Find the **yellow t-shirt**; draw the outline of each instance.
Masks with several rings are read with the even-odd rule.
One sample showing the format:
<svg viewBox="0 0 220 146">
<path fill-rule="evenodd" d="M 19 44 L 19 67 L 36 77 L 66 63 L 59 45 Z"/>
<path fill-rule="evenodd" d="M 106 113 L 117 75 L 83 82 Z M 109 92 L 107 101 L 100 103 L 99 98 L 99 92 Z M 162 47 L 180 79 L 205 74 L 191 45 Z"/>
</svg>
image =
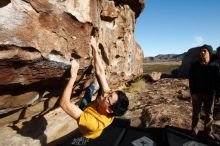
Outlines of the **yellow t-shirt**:
<svg viewBox="0 0 220 146">
<path fill-rule="evenodd" d="M 78 123 L 80 132 L 82 133 L 84 137 L 94 139 L 101 135 L 102 132 L 104 128 L 105 128 L 111 124 L 114 118 L 115 117 L 111 116 L 101 115 L 101 114 L 97 112 L 96 107 L 99 105 L 94 101 L 91 103 L 90 103 L 88 107 L 81 113 Z"/>
</svg>

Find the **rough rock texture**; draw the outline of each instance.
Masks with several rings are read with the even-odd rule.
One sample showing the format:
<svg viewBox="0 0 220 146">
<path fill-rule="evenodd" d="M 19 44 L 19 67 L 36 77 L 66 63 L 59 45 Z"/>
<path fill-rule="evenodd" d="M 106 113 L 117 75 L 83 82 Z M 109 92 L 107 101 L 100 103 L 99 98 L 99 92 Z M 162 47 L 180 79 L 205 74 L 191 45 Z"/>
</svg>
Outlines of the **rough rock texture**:
<svg viewBox="0 0 220 146">
<path fill-rule="evenodd" d="M 193 62 L 199 59 L 199 48 L 201 47 L 194 47 L 196 48 L 192 48 L 188 50 L 184 57 L 182 61 L 182 63 L 178 70 L 178 77 L 183 78 L 188 78 L 189 70 L 192 62 Z"/>
<path fill-rule="evenodd" d="M 188 129 L 190 129 L 191 119 L 190 117 L 192 108 L 191 107 L 189 89 L 188 84 L 188 80 L 178 79 L 173 79 L 165 78 L 153 83 L 148 83 L 145 85 L 145 89 L 141 90 L 141 92 L 131 93 L 129 94 L 130 99 L 129 112 L 126 113 L 125 117 L 130 118 L 132 126 L 143 127 L 163 127 L 166 125 L 170 125 Z"/>
<path fill-rule="evenodd" d="M 13 146 L 21 146 L 19 145 L 28 146 L 38 146 L 42 145 L 42 146 L 46 145 L 51 142 L 62 137 L 63 136 L 68 134 L 78 127 L 77 126 L 76 121 L 66 114 L 61 108 L 58 108 L 54 110 L 43 116 L 32 117 L 22 121 L 22 120 L 18 123 L 11 124 L 7 126 L 6 125 L 1 127 L 0 128 L 1 133 L 0 134 L 1 139 L 0 144 L 2 146 L 10 145 Z"/>
<path fill-rule="evenodd" d="M 145 78 L 146 78 L 146 80 L 153 82 L 155 82 L 159 80 L 160 80 L 162 73 L 160 72 L 152 72 L 149 74 L 147 74 Z"/>
<path fill-rule="evenodd" d="M 10 143 L 10 137 L 14 138 L 11 144 L 25 145 L 38 145 L 47 143 L 75 129 L 76 125 L 69 126 L 56 136 L 50 135 L 54 132 L 59 133 L 53 129 L 60 129 L 56 124 L 49 124 L 48 118 L 42 118 L 47 112 L 51 113 L 58 106 L 57 102 L 63 91 L 69 76 L 69 65 L 71 57 L 75 59 L 80 63 L 80 68 L 74 90 L 73 95 L 79 102 L 79 98 L 83 96 L 85 90 L 92 81 L 94 76 L 94 70 L 92 66 L 92 50 L 90 46 L 91 35 L 95 35 L 99 41 L 99 51 L 106 68 L 106 75 L 109 79 L 110 86 L 113 88 L 117 87 L 138 75 L 142 73 L 142 69 L 143 53 L 140 47 L 135 41 L 134 34 L 136 19 L 144 8 L 144 0 L 127 0 L 123 1 L 113 0 L 109 1 L 105 0 L 82 0 L 1 0 L 0 3 L 0 100 L 0 127 L 5 126 L 7 132 L 10 128 L 15 136 L 7 135 Z M 45 126 L 41 132 L 34 135 L 32 133 L 36 128 L 30 128 L 36 119 L 40 114 L 40 125 Z M 3 141 L 2 145 L 11 145 Z M 23 127 L 20 121 L 25 120 Z M 13 123 L 8 127 L 6 125 L 10 123 Z M 29 127 L 30 131 L 24 129 Z M 27 122 L 27 118 L 32 122 Z M 25 138 L 28 141 L 24 142 Z M 58 112 L 57 115 L 62 114 Z M 63 117 L 58 118 L 63 119 Z"/>
<path fill-rule="evenodd" d="M 134 31 L 136 19 L 144 7 L 144 0 L 111 1 L 101 0 L 82 0 L 27 0 L 1 0 L 0 5 L 0 98 L 0 111 L 1 117 L 5 117 L 8 113 L 20 108 L 29 106 L 37 103 L 43 99 L 48 99 L 54 97 L 59 97 L 66 82 L 65 78 L 68 77 L 69 70 L 69 62 L 70 58 L 76 59 L 80 64 L 80 68 L 76 90 L 79 89 L 77 94 L 80 94 L 86 87 L 86 82 L 93 77 L 92 60 L 92 51 L 90 45 L 90 39 L 94 32 L 98 30 L 99 42 L 99 50 L 106 68 L 108 78 L 110 78 L 109 82 L 111 87 L 114 88 L 136 76 L 142 73 L 142 69 L 143 53 L 140 47 L 136 42 L 134 36 Z"/>
</svg>

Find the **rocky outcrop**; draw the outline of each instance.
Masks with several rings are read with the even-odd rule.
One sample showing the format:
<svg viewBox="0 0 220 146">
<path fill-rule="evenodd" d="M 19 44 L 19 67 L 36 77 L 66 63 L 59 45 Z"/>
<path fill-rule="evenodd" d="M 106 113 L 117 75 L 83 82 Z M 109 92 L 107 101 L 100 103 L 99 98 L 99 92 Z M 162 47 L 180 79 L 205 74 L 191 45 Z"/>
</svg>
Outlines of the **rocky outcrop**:
<svg viewBox="0 0 220 146">
<path fill-rule="evenodd" d="M 112 88 L 117 87 L 138 75 L 142 73 L 143 52 L 135 40 L 134 35 L 134 31 L 136 19 L 144 8 L 144 0 L 130 0 L 122 1 L 114 0 L 110 1 L 102 0 L 96 0 L 92 1 L 88 0 L 55 0 L 1 0 L 0 5 L 0 100 L 0 126 L 34 116 L 43 115 L 52 109 L 57 107 L 57 101 L 61 95 L 67 79 L 69 75 L 70 59 L 73 58 L 79 62 L 80 68 L 73 96 L 79 100 L 88 85 L 92 82 L 94 74 L 94 70 L 92 66 L 92 51 L 90 45 L 90 40 L 92 35 L 97 34 L 96 36 L 99 41 L 99 51 L 106 68 L 106 75 L 109 79 L 109 83 Z"/>
<path fill-rule="evenodd" d="M 54 90 L 60 90 L 65 84 L 65 78 L 68 77 L 69 62 L 70 58 L 75 58 L 80 64 L 80 70 L 77 84 L 84 88 L 84 83 L 92 77 L 92 57 L 90 43 L 90 39 L 94 32 L 98 30 L 99 42 L 99 49 L 105 65 L 110 84 L 113 88 L 119 86 L 120 84 L 129 80 L 142 72 L 141 63 L 143 59 L 143 53 L 140 47 L 136 42 L 134 36 L 134 30 L 136 18 L 144 8 L 144 0 L 126 1 L 91 1 L 87 0 L 83 1 L 61 0 L 56 1 L 48 0 L 43 1 L 39 0 L 3 0 L 0 4 L 0 96 L 0 110 L 6 112 L 11 108 L 15 108 L 27 106 L 36 102 L 41 98 L 45 98 L 48 92 L 50 93 Z"/>
<path fill-rule="evenodd" d="M 144 8 L 144 0 L 123 0 L 125 1 L 117 0 L 113 0 L 117 3 L 115 4 L 121 5 L 125 4 L 129 5 L 134 12 L 135 12 L 135 16 L 138 17 L 140 13 L 141 13 Z"/>
<path fill-rule="evenodd" d="M 156 81 L 160 80 L 162 73 L 160 72 L 152 72 L 150 73 L 145 76 L 145 80 L 152 82 L 156 82 Z"/>
<path fill-rule="evenodd" d="M 199 53 L 200 47 L 197 47 L 189 49 L 187 53 L 185 55 L 182 61 L 182 63 L 178 70 L 178 77 L 183 78 L 188 78 L 189 70 L 192 62 L 193 62 L 199 59 Z"/>
</svg>

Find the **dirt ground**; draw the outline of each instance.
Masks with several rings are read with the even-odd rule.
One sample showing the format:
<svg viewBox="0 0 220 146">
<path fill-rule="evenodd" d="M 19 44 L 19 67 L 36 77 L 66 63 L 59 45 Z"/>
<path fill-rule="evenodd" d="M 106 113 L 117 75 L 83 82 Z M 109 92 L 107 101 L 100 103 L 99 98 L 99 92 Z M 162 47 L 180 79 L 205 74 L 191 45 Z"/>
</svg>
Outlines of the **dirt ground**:
<svg viewBox="0 0 220 146">
<path fill-rule="evenodd" d="M 167 125 L 174 126 L 181 128 L 188 129 L 190 130 L 191 124 L 192 109 L 191 102 L 191 97 L 190 97 L 188 81 L 187 79 L 183 79 L 163 78 L 158 81 L 153 83 L 138 81 L 140 83 L 135 83 L 128 87 L 127 91 L 128 97 L 129 95 L 130 101 L 129 110 L 124 117 L 125 118 L 131 119 L 131 125 L 137 127 L 163 127 Z M 213 127 L 218 137 L 220 137 L 220 105 L 215 105 L 214 123 Z M 200 120 L 200 130 L 203 131 L 203 120 Z M 204 114 L 202 114 L 201 119 L 204 119 Z"/>
</svg>

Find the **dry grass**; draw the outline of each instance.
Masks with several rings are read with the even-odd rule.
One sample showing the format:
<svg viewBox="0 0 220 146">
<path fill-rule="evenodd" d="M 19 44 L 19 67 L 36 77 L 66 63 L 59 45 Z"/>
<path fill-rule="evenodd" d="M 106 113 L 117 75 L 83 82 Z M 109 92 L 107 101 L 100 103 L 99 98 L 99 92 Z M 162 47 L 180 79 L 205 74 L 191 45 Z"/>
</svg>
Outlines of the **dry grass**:
<svg viewBox="0 0 220 146">
<path fill-rule="evenodd" d="M 179 62 L 175 61 L 170 61 L 168 62 L 154 62 L 144 63 L 143 66 L 144 74 L 148 74 L 154 72 L 170 73 L 174 70 L 178 68 L 181 64 L 180 60 Z M 143 77 L 139 77 L 135 79 L 134 79 L 129 87 L 125 88 L 124 90 L 127 92 L 133 93 L 134 92 L 139 93 L 144 91 L 147 87 L 149 83 L 147 83 Z"/>
<path fill-rule="evenodd" d="M 126 92 L 133 93 L 138 93 L 142 92 L 147 88 L 147 84 L 143 78 L 139 78 L 141 79 L 137 79 L 132 82 L 130 86 L 124 89 Z"/>
<path fill-rule="evenodd" d="M 152 72 L 156 72 L 154 71 L 158 72 L 167 73 L 171 73 L 173 70 L 178 69 L 181 64 L 181 62 L 180 61 L 176 62 L 178 61 L 171 61 L 167 62 L 154 62 L 144 63 L 143 66 L 143 70 L 144 74 L 148 74 Z"/>
</svg>

